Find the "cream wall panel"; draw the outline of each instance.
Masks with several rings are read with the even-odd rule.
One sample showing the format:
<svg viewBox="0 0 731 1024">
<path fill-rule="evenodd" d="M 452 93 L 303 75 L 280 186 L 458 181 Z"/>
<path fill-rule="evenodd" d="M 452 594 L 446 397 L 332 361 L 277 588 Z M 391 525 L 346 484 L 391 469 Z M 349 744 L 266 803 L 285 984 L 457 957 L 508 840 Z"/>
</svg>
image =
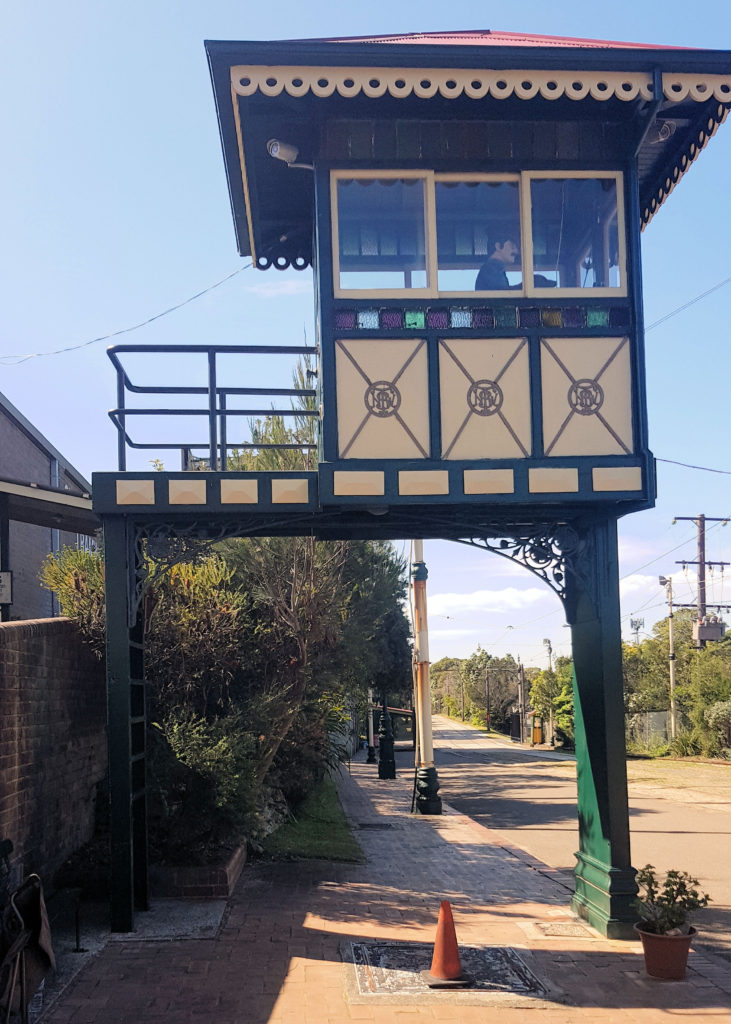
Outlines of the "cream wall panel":
<svg viewBox="0 0 731 1024">
<path fill-rule="evenodd" d="M 429 408 L 427 354 L 426 343 L 421 339 L 390 340 L 369 338 L 336 342 L 336 372 L 338 435 L 339 458 L 427 458 L 429 454 Z"/>
<path fill-rule="evenodd" d="M 514 493 L 514 471 L 510 469 L 500 469 L 496 470 L 464 470 L 464 493 L 472 495 L 479 494 L 495 494 Z"/>
<path fill-rule="evenodd" d="M 378 496 L 385 494 L 385 473 L 377 471 L 335 471 L 333 475 L 333 491 L 336 496 Z"/>
<path fill-rule="evenodd" d="M 447 459 L 524 458 L 531 453 L 531 425 L 529 355 L 526 338 L 513 339 L 448 339 L 439 342 L 440 405 L 442 440 L 442 457 Z"/>
<path fill-rule="evenodd" d="M 221 480 L 221 500 L 222 504 L 254 504 L 258 503 L 258 481 L 254 479 Z"/>
<path fill-rule="evenodd" d="M 544 448 L 546 456 L 633 454 L 630 357 L 628 339 L 604 338 L 557 339 L 543 339 L 541 346 L 541 364 Z"/>
<path fill-rule="evenodd" d="M 593 491 L 642 491 L 642 467 L 596 467 L 592 469 Z"/>
<path fill-rule="evenodd" d="M 407 470 L 399 472 L 399 495 L 445 495 L 449 493 L 449 479 L 447 470 L 430 470 L 418 471 Z"/>
<path fill-rule="evenodd" d="M 578 469 L 569 467 L 561 468 L 535 468 L 529 469 L 529 492 L 534 493 L 562 493 L 567 492 L 574 493 L 578 492 Z"/>
<path fill-rule="evenodd" d="M 168 498 L 170 504 L 187 505 L 202 505 L 206 503 L 206 480 L 173 480 L 169 481 L 169 486 Z"/>
<path fill-rule="evenodd" d="M 116 500 L 118 505 L 155 505 L 154 480 L 116 480 Z"/>
<path fill-rule="evenodd" d="M 305 504 L 309 501 L 308 479 L 286 478 L 283 479 L 273 479 L 271 484 L 272 488 L 272 502 L 275 504 Z"/>
</svg>

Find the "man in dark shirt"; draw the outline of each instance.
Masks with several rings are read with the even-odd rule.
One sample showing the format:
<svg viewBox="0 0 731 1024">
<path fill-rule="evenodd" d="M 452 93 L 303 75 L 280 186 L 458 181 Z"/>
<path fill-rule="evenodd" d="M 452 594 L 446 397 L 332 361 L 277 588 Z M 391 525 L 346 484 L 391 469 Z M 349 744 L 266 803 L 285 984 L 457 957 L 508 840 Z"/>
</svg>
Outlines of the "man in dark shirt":
<svg viewBox="0 0 731 1024">
<path fill-rule="evenodd" d="M 475 285 L 475 291 L 503 290 L 513 288 L 521 288 L 520 284 L 511 286 L 507 277 L 506 268 L 516 266 L 520 267 L 519 248 L 514 240 L 509 237 L 502 240 L 492 242 L 493 249 L 489 257 L 479 270 Z"/>
</svg>

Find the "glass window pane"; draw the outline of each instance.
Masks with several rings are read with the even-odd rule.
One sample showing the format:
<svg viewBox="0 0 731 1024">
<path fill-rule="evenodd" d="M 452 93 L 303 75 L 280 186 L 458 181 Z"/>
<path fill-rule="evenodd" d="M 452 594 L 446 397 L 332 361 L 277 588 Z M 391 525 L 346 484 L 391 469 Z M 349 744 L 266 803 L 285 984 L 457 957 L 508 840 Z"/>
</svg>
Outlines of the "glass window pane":
<svg viewBox="0 0 731 1024">
<path fill-rule="evenodd" d="M 360 179 L 338 179 L 337 188 L 337 201 L 339 244 L 339 287 L 346 290 L 361 289 L 374 290 L 427 288 L 425 236 L 425 196 L 423 179 Z"/>
<path fill-rule="evenodd" d="M 440 292 L 491 291 L 522 288 L 523 279 L 520 254 L 520 230 L 519 187 L 517 181 L 450 181 L 436 181 L 436 206 L 438 261 L 438 287 Z"/>
<path fill-rule="evenodd" d="M 534 287 L 539 288 L 619 288 L 622 284 L 619 263 L 619 245 L 617 221 L 617 183 L 615 178 L 535 179 L 531 180 L 531 197 Z"/>
</svg>

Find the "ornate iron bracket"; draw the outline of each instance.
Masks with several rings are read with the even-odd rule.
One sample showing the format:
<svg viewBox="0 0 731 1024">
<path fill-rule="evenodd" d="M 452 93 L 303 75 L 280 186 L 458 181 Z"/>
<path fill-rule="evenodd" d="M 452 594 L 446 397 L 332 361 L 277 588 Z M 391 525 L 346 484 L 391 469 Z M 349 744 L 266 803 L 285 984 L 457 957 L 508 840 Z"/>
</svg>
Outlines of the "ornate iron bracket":
<svg viewBox="0 0 731 1024">
<path fill-rule="evenodd" d="M 569 619 L 571 599 L 567 587 L 567 576 L 572 575 L 582 588 L 587 589 L 592 575 L 589 571 L 590 545 L 589 537 L 568 523 L 534 524 L 524 532 L 503 534 L 495 537 L 484 536 L 459 538 L 458 542 L 500 555 L 522 565 L 550 587 L 562 602 Z"/>
</svg>

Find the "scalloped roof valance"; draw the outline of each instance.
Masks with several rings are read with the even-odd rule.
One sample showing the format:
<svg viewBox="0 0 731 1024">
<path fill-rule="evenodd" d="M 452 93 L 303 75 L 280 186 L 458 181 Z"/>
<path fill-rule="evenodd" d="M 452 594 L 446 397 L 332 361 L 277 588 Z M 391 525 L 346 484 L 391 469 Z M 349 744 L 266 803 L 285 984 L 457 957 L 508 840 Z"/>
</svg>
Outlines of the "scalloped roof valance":
<svg viewBox="0 0 731 1024">
<path fill-rule="evenodd" d="M 464 96 L 478 100 L 489 96 L 495 99 L 505 99 L 514 96 L 527 101 L 539 96 L 550 101 L 565 97 L 580 101 L 590 96 L 596 100 L 620 99 L 626 101 L 653 99 L 653 75 L 649 72 L 629 72 L 517 70 L 455 69 L 434 68 L 253 66 L 238 65 L 230 69 L 232 90 L 238 95 L 247 97 L 259 92 L 272 98 L 284 92 L 293 97 L 301 97 L 309 93 L 325 99 L 336 93 L 347 99 L 362 95 L 377 99 L 387 94 L 395 98 L 417 97 L 426 100 L 438 95 L 448 99 Z M 731 75 L 685 74 L 662 73 L 663 99 L 672 102 L 707 102 L 711 97 L 721 102 L 731 102 Z"/>
</svg>

